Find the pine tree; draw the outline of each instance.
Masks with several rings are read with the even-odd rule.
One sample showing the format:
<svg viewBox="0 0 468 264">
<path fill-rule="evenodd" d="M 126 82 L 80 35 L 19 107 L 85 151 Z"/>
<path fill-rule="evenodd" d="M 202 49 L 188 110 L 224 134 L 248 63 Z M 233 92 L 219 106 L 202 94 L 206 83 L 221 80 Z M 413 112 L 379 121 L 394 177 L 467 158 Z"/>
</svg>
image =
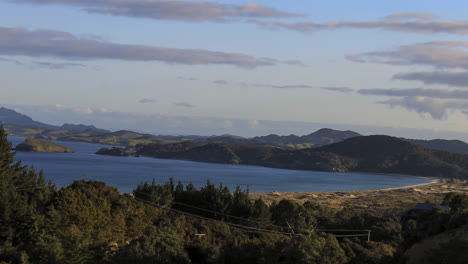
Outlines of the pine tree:
<svg viewBox="0 0 468 264">
<path fill-rule="evenodd" d="M 38 240 L 43 233 L 44 225 L 43 218 L 39 216 L 38 210 L 45 208 L 47 203 L 49 203 L 55 191 L 55 187 L 49 183 L 46 182 L 41 172 L 38 176 L 35 170 L 22 165 L 21 162 L 15 162 L 14 157 L 15 153 L 11 149 L 11 145 L 2 126 L 0 126 L 0 259 L 11 260 L 11 256 L 6 256 L 1 253 L 4 249 L 15 248 L 17 255 L 15 258 L 22 260 L 29 258 L 32 251 L 34 251 L 35 245 Z"/>
<path fill-rule="evenodd" d="M 20 162 L 14 162 L 14 154 L 11 150 L 11 143 L 8 141 L 7 136 L 2 126 L 0 126 L 0 246 L 3 246 L 6 242 L 12 242 L 14 233 L 12 224 L 15 219 L 15 215 L 16 211 L 23 209 L 21 203 L 22 203 L 21 198 L 17 190 L 16 184 L 18 181 L 20 173 L 24 170 Z"/>
</svg>

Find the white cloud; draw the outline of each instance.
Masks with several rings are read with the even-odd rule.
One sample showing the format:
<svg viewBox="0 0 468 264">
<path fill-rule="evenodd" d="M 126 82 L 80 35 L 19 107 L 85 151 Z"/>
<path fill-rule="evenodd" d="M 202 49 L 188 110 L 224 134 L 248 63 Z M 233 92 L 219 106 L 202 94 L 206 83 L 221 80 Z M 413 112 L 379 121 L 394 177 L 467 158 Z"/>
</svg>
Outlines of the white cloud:
<svg viewBox="0 0 468 264">
<path fill-rule="evenodd" d="M 446 119 L 448 114 L 448 110 L 461 110 L 468 109 L 468 101 L 451 100 L 441 99 L 436 98 L 416 97 L 405 97 L 401 98 L 390 99 L 379 103 L 383 104 L 388 105 L 392 107 L 402 107 L 410 111 L 414 111 L 422 115 L 428 114 L 434 119 L 439 120 Z"/>
</svg>

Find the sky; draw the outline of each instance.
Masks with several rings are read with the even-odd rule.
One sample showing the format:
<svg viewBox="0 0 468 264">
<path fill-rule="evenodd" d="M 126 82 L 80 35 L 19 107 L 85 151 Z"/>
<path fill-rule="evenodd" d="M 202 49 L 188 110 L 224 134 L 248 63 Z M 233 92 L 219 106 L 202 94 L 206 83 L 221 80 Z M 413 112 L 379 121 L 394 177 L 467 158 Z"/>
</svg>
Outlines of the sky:
<svg viewBox="0 0 468 264">
<path fill-rule="evenodd" d="M 353 130 L 365 134 L 381 134 L 417 138 L 440 138 L 468 140 L 468 23 L 466 19 L 467 1 L 363 1 L 297 1 L 271 0 L 267 1 L 115 0 L 0 0 L 0 105 L 14 109 L 39 121 L 53 124 L 74 123 L 92 124 L 105 129 L 127 129 L 155 134 L 198 135 L 230 134 L 252 136 L 274 133 L 282 135 L 294 134 L 303 135 L 322 127 Z"/>
</svg>

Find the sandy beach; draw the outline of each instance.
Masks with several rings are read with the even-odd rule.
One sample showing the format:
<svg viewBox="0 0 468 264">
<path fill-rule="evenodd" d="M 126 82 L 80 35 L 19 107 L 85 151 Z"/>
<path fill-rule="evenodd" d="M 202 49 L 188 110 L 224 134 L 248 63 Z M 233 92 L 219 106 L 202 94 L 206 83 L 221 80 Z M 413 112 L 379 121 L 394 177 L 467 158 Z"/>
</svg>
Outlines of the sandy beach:
<svg viewBox="0 0 468 264">
<path fill-rule="evenodd" d="M 363 191 L 316 192 L 275 192 L 256 194 L 251 194 L 252 198 L 262 197 L 266 202 L 270 203 L 284 199 L 289 199 L 303 202 L 308 201 L 312 201 L 337 209 L 341 209 L 345 207 L 351 207 L 360 210 L 380 210 L 384 211 L 391 210 L 400 210 L 413 207 L 418 203 L 429 201 L 433 203 L 441 203 L 444 196 L 450 192 L 468 192 L 468 181 L 435 179 L 429 183 L 420 184 L 398 188 L 393 188 L 377 190 Z"/>
</svg>

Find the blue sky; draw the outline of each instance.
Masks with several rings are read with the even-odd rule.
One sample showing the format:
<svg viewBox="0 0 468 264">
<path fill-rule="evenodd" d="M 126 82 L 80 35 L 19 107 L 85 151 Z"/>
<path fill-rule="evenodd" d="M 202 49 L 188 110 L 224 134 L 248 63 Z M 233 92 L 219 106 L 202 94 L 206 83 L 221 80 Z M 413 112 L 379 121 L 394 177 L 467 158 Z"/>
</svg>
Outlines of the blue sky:
<svg viewBox="0 0 468 264">
<path fill-rule="evenodd" d="M 468 140 L 468 22 L 464 18 L 468 5 L 466 1 L 230 1 L 213 1 L 55 0 L 0 0 L 0 66 L 2 94 L 0 104 L 13 108 L 40 121 L 55 123 L 91 123 L 104 128 L 117 129 L 124 128 L 159 134 L 219 134 L 228 133 L 249 136 L 272 133 L 285 134 L 304 134 L 325 126 L 342 129 L 354 129 L 362 133 L 379 133 L 422 138 L 457 138 Z"/>
</svg>

